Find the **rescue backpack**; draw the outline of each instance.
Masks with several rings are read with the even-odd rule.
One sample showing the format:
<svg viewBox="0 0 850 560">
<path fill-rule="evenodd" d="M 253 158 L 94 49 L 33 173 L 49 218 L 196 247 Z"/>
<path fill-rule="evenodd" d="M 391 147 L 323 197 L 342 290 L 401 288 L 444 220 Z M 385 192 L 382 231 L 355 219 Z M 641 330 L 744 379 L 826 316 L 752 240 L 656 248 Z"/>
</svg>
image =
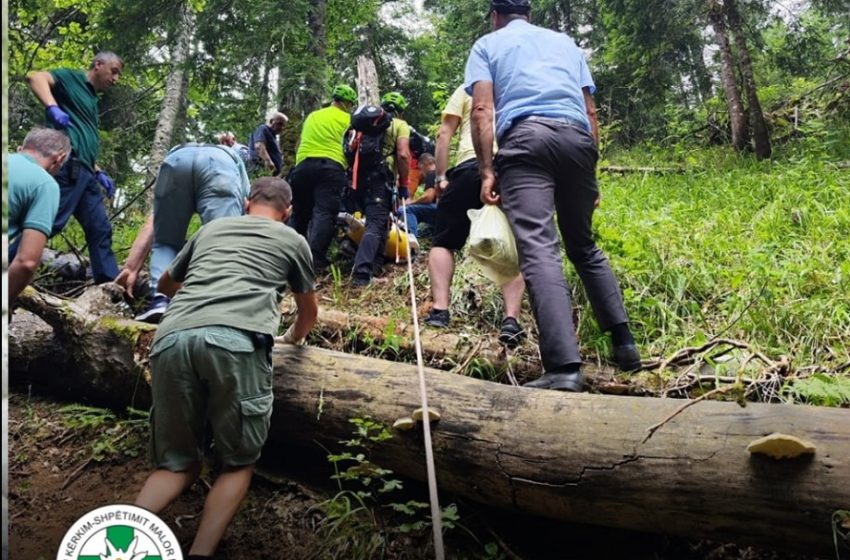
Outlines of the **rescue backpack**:
<svg viewBox="0 0 850 560">
<path fill-rule="evenodd" d="M 387 130 L 392 123 L 392 114 L 378 106 L 366 105 L 358 108 L 351 116 L 351 126 L 344 137 L 344 150 L 346 158 L 352 171 L 352 188 L 356 191 L 358 182 L 379 171 L 386 171 L 387 167 L 384 151 L 384 142 Z"/>
</svg>

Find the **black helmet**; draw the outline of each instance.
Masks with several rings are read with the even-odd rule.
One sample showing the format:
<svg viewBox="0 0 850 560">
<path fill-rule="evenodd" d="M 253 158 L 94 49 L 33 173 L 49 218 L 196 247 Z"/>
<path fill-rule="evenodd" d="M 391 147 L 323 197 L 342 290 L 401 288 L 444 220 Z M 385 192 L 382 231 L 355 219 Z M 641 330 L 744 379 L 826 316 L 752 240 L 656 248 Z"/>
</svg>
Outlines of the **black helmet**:
<svg viewBox="0 0 850 560">
<path fill-rule="evenodd" d="M 490 12 L 495 11 L 502 14 L 529 14 L 531 6 L 529 0 L 491 0 L 490 5 Z"/>
</svg>

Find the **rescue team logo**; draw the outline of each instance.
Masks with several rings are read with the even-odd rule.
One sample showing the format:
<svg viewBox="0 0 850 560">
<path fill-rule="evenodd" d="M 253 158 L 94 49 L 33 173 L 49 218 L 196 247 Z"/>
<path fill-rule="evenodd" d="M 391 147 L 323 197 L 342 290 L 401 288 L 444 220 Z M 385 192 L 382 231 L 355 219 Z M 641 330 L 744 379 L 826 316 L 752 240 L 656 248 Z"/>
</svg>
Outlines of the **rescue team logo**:
<svg viewBox="0 0 850 560">
<path fill-rule="evenodd" d="M 183 560 L 183 555 L 178 542 L 173 532 L 159 517 L 145 509 L 131 505 L 116 504 L 99 508 L 89 512 L 76 521 L 66 533 L 57 552 L 56 560 Z"/>
</svg>

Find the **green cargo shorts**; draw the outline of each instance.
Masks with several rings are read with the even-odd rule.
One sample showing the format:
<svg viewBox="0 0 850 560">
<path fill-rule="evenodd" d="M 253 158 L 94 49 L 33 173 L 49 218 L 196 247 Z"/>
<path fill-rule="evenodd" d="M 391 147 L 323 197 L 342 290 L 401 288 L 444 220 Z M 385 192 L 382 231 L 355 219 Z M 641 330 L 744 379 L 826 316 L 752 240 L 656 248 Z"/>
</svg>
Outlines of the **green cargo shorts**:
<svg viewBox="0 0 850 560">
<path fill-rule="evenodd" d="M 153 405 L 151 409 L 151 456 L 156 467 L 176 472 L 183 471 L 203 459 L 204 427 L 209 420 L 215 447 L 225 466 L 236 467 L 255 463 L 267 438 L 272 410 L 272 368 L 269 350 L 256 347 L 250 335 L 242 330 L 221 326 L 208 326 L 169 333 L 154 343 L 151 353 L 152 387 Z"/>
</svg>

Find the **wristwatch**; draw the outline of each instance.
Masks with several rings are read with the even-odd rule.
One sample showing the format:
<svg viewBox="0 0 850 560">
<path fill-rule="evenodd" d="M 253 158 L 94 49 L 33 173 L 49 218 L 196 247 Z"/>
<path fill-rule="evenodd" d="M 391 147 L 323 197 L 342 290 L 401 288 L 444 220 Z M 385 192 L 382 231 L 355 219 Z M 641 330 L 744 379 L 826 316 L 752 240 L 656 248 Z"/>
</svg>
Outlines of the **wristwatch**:
<svg viewBox="0 0 850 560">
<path fill-rule="evenodd" d="M 447 179 L 446 175 L 437 175 L 435 178 L 435 183 L 439 183 L 445 181 L 447 181 Z"/>
</svg>

